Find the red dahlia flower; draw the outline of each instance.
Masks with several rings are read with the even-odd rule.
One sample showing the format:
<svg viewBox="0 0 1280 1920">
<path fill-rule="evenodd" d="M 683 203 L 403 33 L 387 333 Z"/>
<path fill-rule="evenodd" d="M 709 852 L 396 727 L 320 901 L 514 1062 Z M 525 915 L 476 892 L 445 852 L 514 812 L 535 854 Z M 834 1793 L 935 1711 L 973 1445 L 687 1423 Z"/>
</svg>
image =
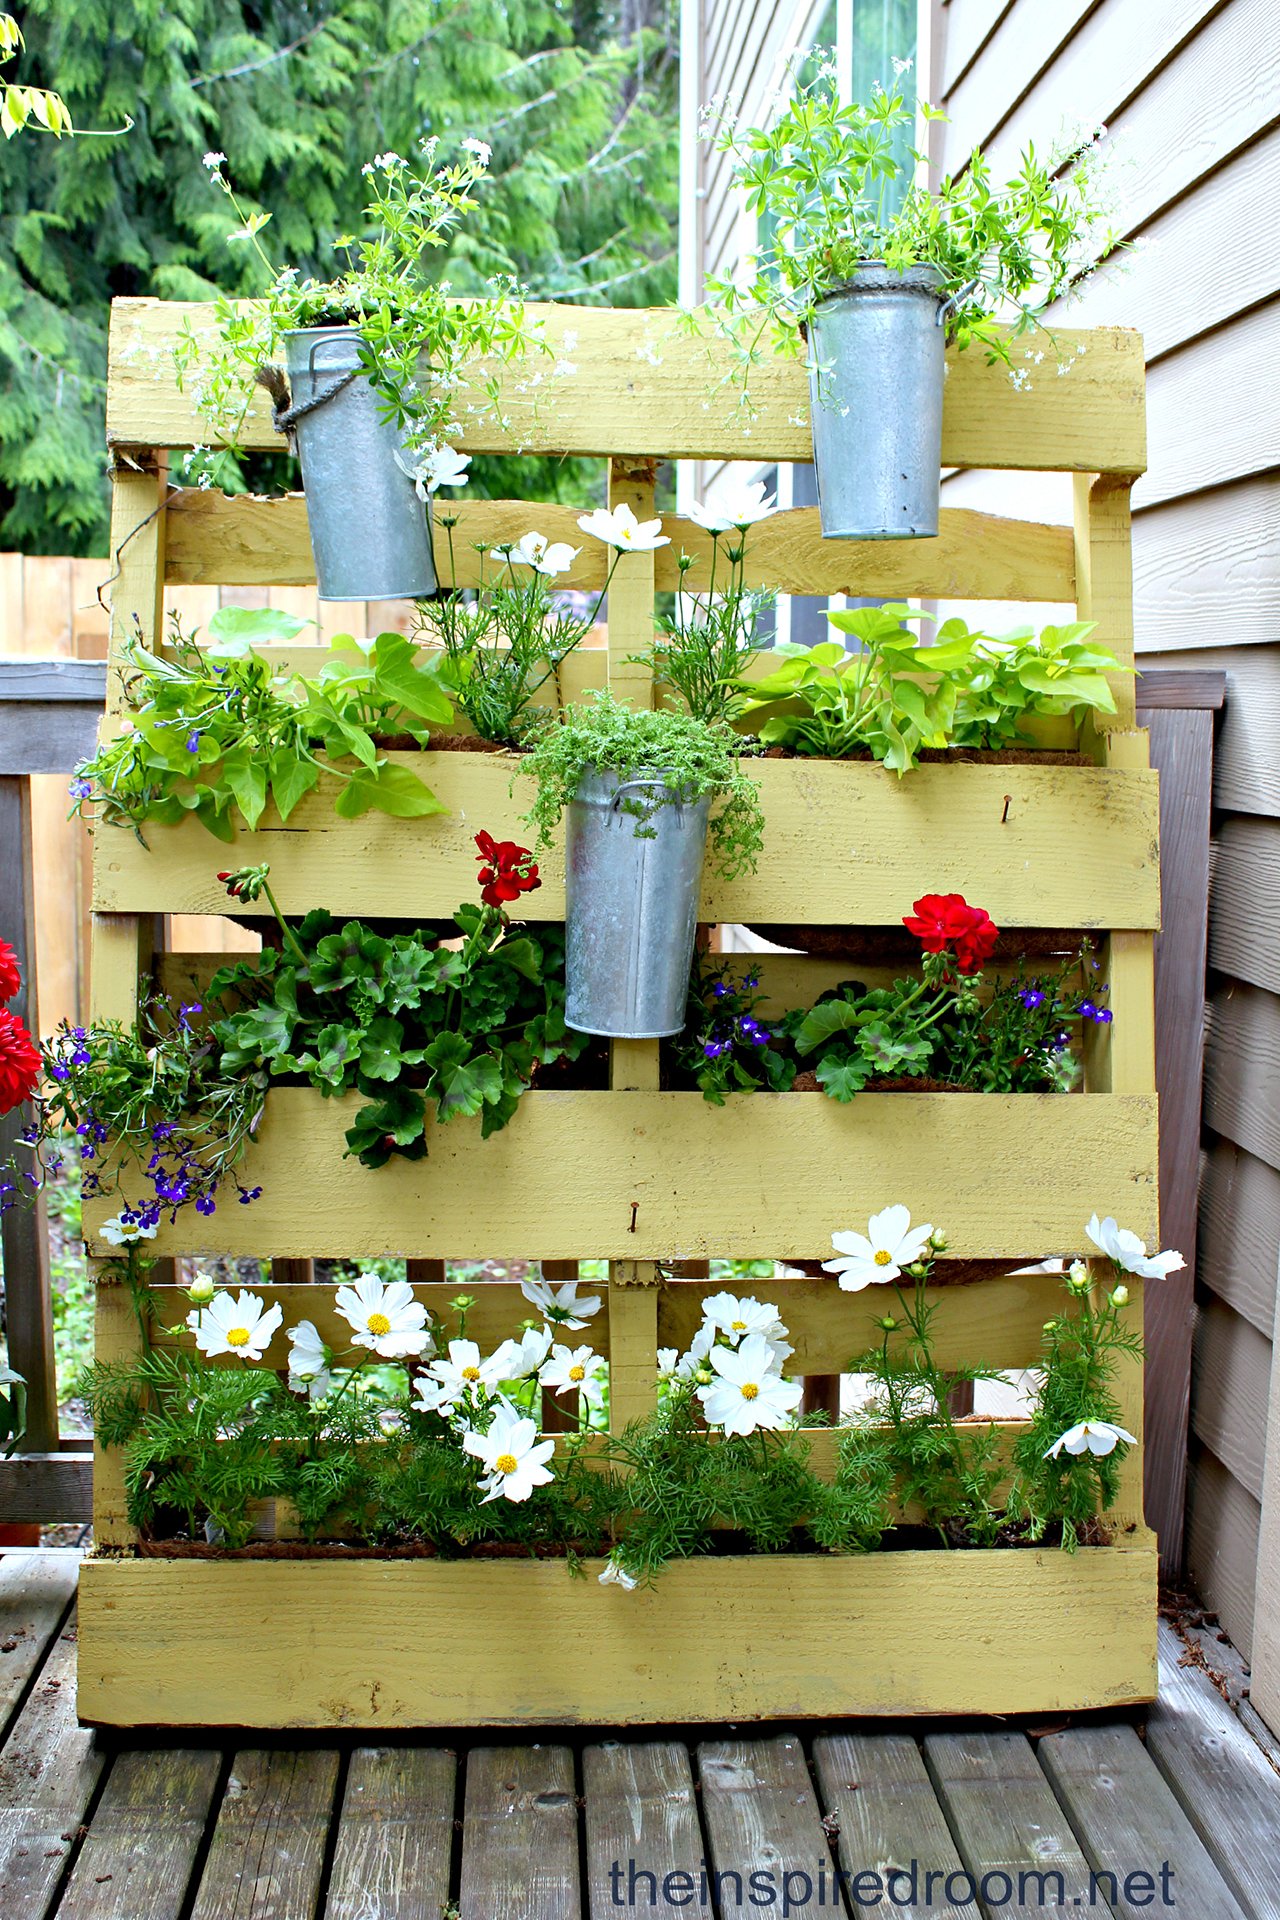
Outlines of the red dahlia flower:
<svg viewBox="0 0 1280 1920">
<path fill-rule="evenodd" d="M 979 971 L 992 954 L 998 939 L 998 931 L 986 910 L 970 906 L 959 894 L 938 895 L 929 894 L 914 902 L 913 915 L 904 917 L 904 926 L 920 940 L 926 953 L 954 952 L 960 974 L 970 974 Z"/>
<path fill-rule="evenodd" d="M 482 901 L 489 906 L 500 908 L 520 895 L 537 889 L 542 884 L 530 850 L 510 841 L 496 842 L 489 833 L 482 831 L 475 835 L 475 843 L 479 849 L 477 857 L 483 864 L 478 875 Z"/>
<path fill-rule="evenodd" d="M 42 1067 L 41 1056 L 26 1028 L 17 1016 L 6 1010 L 0 1010 L 0 1116 L 11 1112 L 31 1096 L 40 1078 Z"/>
<path fill-rule="evenodd" d="M 16 954 L 11 946 L 0 939 L 0 1005 L 6 1003 L 14 997 L 21 985 L 21 977 Z"/>
</svg>

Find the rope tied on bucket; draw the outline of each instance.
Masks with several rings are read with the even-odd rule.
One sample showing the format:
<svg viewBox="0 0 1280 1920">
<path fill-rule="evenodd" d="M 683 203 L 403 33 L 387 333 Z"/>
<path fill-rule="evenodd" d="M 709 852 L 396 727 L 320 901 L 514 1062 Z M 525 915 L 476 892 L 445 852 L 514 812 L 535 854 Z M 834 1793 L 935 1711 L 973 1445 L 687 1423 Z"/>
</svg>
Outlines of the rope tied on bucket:
<svg viewBox="0 0 1280 1920">
<path fill-rule="evenodd" d="M 266 390 L 272 399 L 272 422 L 276 430 L 288 438 L 291 451 L 296 451 L 295 430 L 298 422 L 343 391 L 356 376 L 359 368 L 353 367 L 315 390 L 309 399 L 300 401 L 293 400 L 287 379 L 281 368 L 271 364 L 258 366 L 255 379 Z"/>
</svg>

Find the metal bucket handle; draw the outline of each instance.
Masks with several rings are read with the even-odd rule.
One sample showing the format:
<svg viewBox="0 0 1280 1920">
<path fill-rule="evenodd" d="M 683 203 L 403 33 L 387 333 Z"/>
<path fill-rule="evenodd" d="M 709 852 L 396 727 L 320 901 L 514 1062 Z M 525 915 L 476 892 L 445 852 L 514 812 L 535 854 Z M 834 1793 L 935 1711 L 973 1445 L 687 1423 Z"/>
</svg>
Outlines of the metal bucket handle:
<svg viewBox="0 0 1280 1920">
<path fill-rule="evenodd" d="M 615 790 L 610 806 L 610 811 L 615 814 L 620 812 L 623 795 L 634 790 L 645 789 L 660 789 L 671 796 L 668 803 L 676 808 L 678 818 L 682 816 L 683 804 L 682 796 L 665 779 L 637 777 L 637 778 L 619 783 Z"/>
<path fill-rule="evenodd" d="M 939 305 L 936 320 L 938 326 L 943 326 L 949 316 L 981 283 L 980 277 L 975 277 L 957 290 Z"/>
</svg>

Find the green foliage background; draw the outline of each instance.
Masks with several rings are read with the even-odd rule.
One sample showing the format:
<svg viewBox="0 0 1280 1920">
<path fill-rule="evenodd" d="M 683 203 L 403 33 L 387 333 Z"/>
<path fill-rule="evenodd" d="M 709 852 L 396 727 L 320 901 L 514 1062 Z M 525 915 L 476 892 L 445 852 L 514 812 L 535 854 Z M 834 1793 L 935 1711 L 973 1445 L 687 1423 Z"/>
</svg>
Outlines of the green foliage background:
<svg viewBox="0 0 1280 1920">
<path fill-rule="evenodd" d="M 272 214 L 264 236 L 275 258 L 321 274 L 332 270 L 331 237 L 358 228 L 364 196 L 360 165 L 379 150 L 411 154 L 422 136 L 475 136 L 492 144 L 491 182 L 476 213 L 439 264 L 459 293 L 480 288 L 495 271 L 514 271 L 535 296 L 610 305 L 656 305 L 674 298 L 677 191 L 676 0 L 177 0 L 36 0 L 19 15 L 28 46 L 11 77 L 59 89 L 80 128 L 134 127 L 116 139 L 19 137 L 0 149 L 0 546 L 33 552 L 104 553 L 108 536 L 103 421 L 108 303 L 118 295 L 192 299 L 259 290 L 250 251 L 225 244 L 235 216 L 201 162 L 206 150 L 223 150 L 243 203 Z M 581 491 L 581 475 L 544 463 L 539 489 L 523 474 L 520 492 Z M 478 491 L 509 492 L 510 478 L 498 461 L 477 464 Z M 281 482 L 288 469 L 277 460 L 252 471 L 254 483 Z"/>
</svg>

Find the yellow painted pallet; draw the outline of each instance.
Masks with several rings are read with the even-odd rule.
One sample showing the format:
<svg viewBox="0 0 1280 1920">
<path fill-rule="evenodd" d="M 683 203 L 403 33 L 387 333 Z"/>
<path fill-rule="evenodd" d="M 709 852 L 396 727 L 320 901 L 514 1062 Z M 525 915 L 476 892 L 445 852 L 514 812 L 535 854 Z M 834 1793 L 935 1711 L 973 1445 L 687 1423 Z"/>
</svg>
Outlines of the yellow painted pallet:
<svg viewBox="0 0 1280 1920">
<path fill-rule="evenodd" d="M 705 883 L 705 920 L 891 927 L 921 891 L 962 891 L 1005 927 L 1088 933 L 1096 939 L 1115 1024 L 1092 1038 L 1083 1092 L 1053 1096 L 864 1094 L 845 1108 L 815 1094 L 732 1096 L 723 1108 L 658 1089 L 657 1043 L 614 1043 L 609 1092 L 530 1092 L 508 1129 L 486 1142 L 463 1122 L 432 1132 L 428 1159 L 371 1172 L 343 1158 L 344 1105 L 304 1090 L 274 1089 L 246 1170 L 263 1199 L 162 1230 L 159 1255 L 607 1258 L 611 1283 L 592 1341 L 611 1358 L 611 1418 L 621 1424 L 652 1404 L 656 1346 L 688 1342 L 710 1283 L 662 1277 L 657 1264 L 725 1256 L 821 1259 L 832 1234 L 893 1200 L 946 1228 L 950 1258 L 1003 1262 L 983 1278 L 936 1289 L 939 1361 L 1031 1366 L 1061 1282 L 1010 1268 L 1078 1244 L 1095 1207 L 1154 1240 L 1157 1218 L 1152 949 L 1159 912 L 1157 793 L 1127 676 L 1116 677 L 1117 721 L 1084 743 L 1090 763 L 929 765 L 902 781 L 869 764 L 762 763 L 766 848 L 755 876 Z M 1154 1696 L 1156 1546 L 1141 1522 L 1141 1447 L 1124 1462 L 1116 1545 L 1099 1549 L 711 1559 L 672 1567 L 652 1593 L 625 1594 L 546 1563 L 164 1559 L 143 1555 L 125 1516 L 121 1460 L 99 1447 L 95 1478 L 97 1556 L 81 1578 L 80 1709 L 93 1722 L 365 1727 L 1089 1708 Z M 936 541 L 823 543 L 812 509 L 778 515 L 751 536 L 749 579 L 782 591 L 1075 604 L 1124 664 L 1132 664 L 1129 489 L 1145 463 L 1142 344 L 1134 333 L 1060 335 L 1072 372 L 1021 391 L 974 352 L 949 357 L 943 463 L 1074 473 L 1073 530 L 945 509 Z M 158 915 L 228 912 L 216 867 L 267 860 L 284 911 L 436 918 L 473 893 L 476 828 L 515 838 L 528 797 L 503 755 L 406 755 L 451 810 L 427 821 L 337 820 L 323 790 L 225 850 L 196 824 L 95 835 L 95 1015 L 133 1018 L 140 974 L 207 979 L 207 961 L 163 954 Z M 596 455 L 609 461 L 610 498 L 650 518 L 660 459 L 807 459 L 803 372 L 779 360 L 761 369 L 751 427 L 727 413 L 720 348 L 688 339 L 669 313 L 541 309 L 552 341 L 573 332 L 576 375 L 539 409 L 502 368 L 504 426 L 477 425 L 466 449 Z M 296 586 L 314 579 L 301 496 L 272 502 L 169 487 L 165 456 L 209 437 L 172 375 L 171 347 L 184 325 L 207 332 L 211 308 L 122 300 L 113 314 L 107 427 L 115 458 L 113 632 L 158 642 L 165 583 Z M 687 587 L 706 586 L 710 543 L 696 526 L 669 517 L 670 548 L 622 557 L 610 591 L 609 648 L 568 663 L 565 698 L 605 685 L 643 705 L 654 691 L 633 657 L 649 645 L 655 594 L 674 589 L 679 551 L 696 556 Z M 796 1344 L 795 1371 L 828 1375 L 867 1345 L 875 1306 L 825 1280 L 779 1278 L 769 1285 Z M 557 540 L 576 531 L 568 508 L 468 501 L 459 508 L 458 555 L 536 527 Z M 848 967 L 790 957 L 765 963 L 763 988 L 781 1004 L 807 1004 Z M 98 1288 L 98 1355 L 136 1353 L 138 1327 L 118 1285 Z M 486 1284 L 471 1324 L 481 1341 L 500 1338 L 522 1314 L 518 1288 Z M 278 1286 L 286 1324 L 333 1319 L 329 1288 Z M 563 869 L 554 854 L 523 911 L 549 920 L 563 915 Z M 1142 1369 L 1128 1363 L 1119 1387 L 1125 1425 L 1141 1432 Z M 584 549 L 569 584 L 602 585 L 603 552 Z M 276 447 L 265 403 L 255 404 L 244 440 Z M 441 1267 L 419 1295 L 438 1310 L 449 1296 Z M 162 1257 L 159 1325 L 178 1319 Z M 230 1677 L 215 1654 L 231 1633 L 241 1654 Z M 1141 1326 L 1141 1284 L 1127 1312 Z"/>
</svg>

